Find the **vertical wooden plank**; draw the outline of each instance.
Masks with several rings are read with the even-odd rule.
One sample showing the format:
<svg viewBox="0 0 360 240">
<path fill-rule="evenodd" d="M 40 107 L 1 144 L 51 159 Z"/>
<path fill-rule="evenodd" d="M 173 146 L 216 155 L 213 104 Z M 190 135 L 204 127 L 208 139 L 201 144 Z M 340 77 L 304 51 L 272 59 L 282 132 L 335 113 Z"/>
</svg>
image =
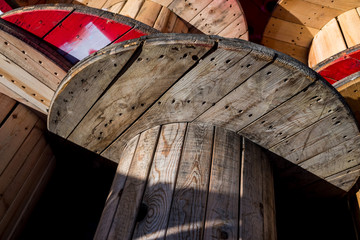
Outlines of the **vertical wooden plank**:
<svg viewBox="0 0 360 240">
<path fill-rule="evenodd" d="M 360 18 L 358 12 L 354 9 L 349 11 L 348 11 L 338 16 L 337 19 L 341 28 L 341 30 L 345 38 L 346 43 L 348 48 L 352 47 L 360 43 L 360 31 L 358 30 L 360 25 Z"/>
<path fill-rule="evenodd" d="M 189 124 L 187 131 L 181 159 L 178 174 L 172 207 L 170 213 L 170 217 L 165 239 L 202 239 L 203 231 L 203 225 L 205 214 L 209 176 L 211 161 L 214 127 L 210 125 L 198 124 Z"/>
<path fill-rule="evenodd" d="M 166 29 L 165 33 L 172 33 L 177 19 L 178 19 L 177 15 L 175 13 L 171 12 L 169 18 L 169 19 L 166 25 Z"/>
<path fill-rule="evenodd" d="M 166 32 L 167 30 L 167 24 L 169 20 L 171 12 L 168 8 L 164 7 L 162 7 L 158 16 L 155 22 L 153 27 L 161 32 Z"/>
<path fill-rule="evenodd" d="M 186 123 L 175 123 L 163 126 L 151 168 L 148 181 L 144 195 L 143 202 L 148 208 L 148 213 L 144 219 L 137 224 L 134 234 L 134 238 L 139 239 L 164 239 L 165 237 L 174 189 L 176 180 L 177 171 L 179 163 L 185 135 L 186 127 Z"/>
<path fill-rule="evenodd" d="M 120 200 L 116 210 L 109 234 L 109 239 L 131 239 L 135 225 L 140 203 L 142 199 L 151 164 L 153 160 L 154 153 L 159 135 L 160 126 L 156 127 L 144 132 L 140 136 L 139 141 L 129 170 L 124 188 L 119 191 Z"/>
<path fill-rule="evenodd" d="M 17 101 L 15 101 L 9 97 L 1 93 L 0 94 L 0 124 L 3 121 L 10 112 L 13 107 L 15 106 L 16 102 Z M 0 127 L 1 129 L 1 125 Z"/>
<path fill-rule="evenodd" d="M 1 155 L 0 162 L 0 174 L 2 174 L 4 170 L 29 133 L 35 124 L 38 119 L 39 118 L 28 109 L 22 105 L 18 105 L 11 115 L 0 129 L 0 157 Z"/>
<path fill-rule="evenodd" d="M 241 141 L 240 136 L 233 132 L 228 131 L 221 128 L 216 128 L 215 130 L 213 154 L 209 187 L 205 224 L 204 239 L 237 239 L 238 231 L 238 218 L 239 196 L 241 149 Z"/>
<path fill-rule="evenodd" d="M 140 9 L 144 2 L 144 0 L 128 0 L 123 7 L 119 13 L 122 15 L 129 17 L 134 19 L 138 13 Z"/>
<path fill-rule="evenodd" d="M 126 2 L 126 0 L 121 1 L 119 0 L 109 0 L 103 5 L 102 9 L 105 10 L 115 13 L 119 13 L 125 4 Z"/>
<path fill-rule="evenodd" d="M 135 19 L 149 26 L 153 27 L 159 14 L 161 9 L 161 5 L 158 4 L 148 0 L 146 0 L 143 5 L 142 5 L 140 10 L 136 16 L 136 18 Z"/>
<path fill-rule="evenodd" d="M 122 152 L 116 172 L 110 191 L 109 195 L 105 204 L 99 223 L 100 223 L 93 238 L 99 240 L 106 239 L 109 233 L 112 222 L 121 196 L 120 191 L 124 188 L 125 182 L 127 178 L 130 165 L 133 159 L 140 135 L 137 135 L 129 141 L 123 152 Z"/>
</svg>

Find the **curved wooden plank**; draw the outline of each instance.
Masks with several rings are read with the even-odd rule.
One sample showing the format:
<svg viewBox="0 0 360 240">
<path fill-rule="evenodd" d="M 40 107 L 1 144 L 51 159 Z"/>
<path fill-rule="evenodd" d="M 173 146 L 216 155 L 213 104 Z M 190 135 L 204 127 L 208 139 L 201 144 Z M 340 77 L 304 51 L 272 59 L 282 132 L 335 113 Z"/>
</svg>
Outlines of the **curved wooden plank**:
<svg viewBox="0 0 360 240">
<path fill-rule="evenodd" d="M 324 152 L 353 138 L 359 134 L 357 123 L 340 94 L 322 78 L 313 71 L 292 58 L 269 49 L 244 41 L 197 35 L 159 35 L 106 48 L 96 56 L 90 57 L 73 68 L 62 84 L 53 101 L 48 120 L 49 130 L 112 160 L 117 161 L 126 143 L 136 135 L 155 126 L 177 122 L 196 122 L 217 125 L 238 133 L 297 164 Z M 109 79 L 100 80 L 108 87 L 94 90 L 91 85 L 99 82 L 97 78 L 88 77 L 89 69 L 98 70 L 97 64 L 104 64 L 116 54 L 129 54 L 130 58 L 126 65 Z M 96 91 L 96 97 L 83 91 L 76 86 L 81 84 L 81 79 L 89 82 L 89 91 Z M 339 165 L 340 173 L 346 165 Z M 71 122 L 75 116 L 77 121 Z M 136 47 L 136 54 L 132 55 Z M 87 104 L 89 98 L 91 103 Z"/>
</svg>

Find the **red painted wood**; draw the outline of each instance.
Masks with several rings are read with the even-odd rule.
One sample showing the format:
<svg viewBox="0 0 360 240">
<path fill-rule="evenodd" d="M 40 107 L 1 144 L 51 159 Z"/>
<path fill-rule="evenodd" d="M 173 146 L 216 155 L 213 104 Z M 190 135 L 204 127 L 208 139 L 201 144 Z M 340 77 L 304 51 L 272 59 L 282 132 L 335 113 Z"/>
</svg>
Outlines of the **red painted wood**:
<svg viewBox="0 0 360 240">
<path fill-rule="evenodd" d="M 142 36 L 146 35 L 146 34 L 136 29 L 132 29 L 123 36 L 121 37 L 116 41 L 113 43 L 117 43 L 128 40 L 138 38 Z"/>
<path fill-rule="evenodd" d="M 345 78 L 355 73 L 360 71 L 360 49 L 355 51 L 352 49 L 346 52 L 342 52 L 332 57 L 335 59 L 326 63 L 322 66 L 317 69 L 318 73 L 325 78 L 328 82 L 332 84 Z"/>
<path fill-rule="evenodd" d="M 127 32 L 131 27 L 111 20 L 81 13 L 74 12 L 44 38 L 44 40 L 55 46 L 65 53 L 65 58 L 66 57 L 73 62 L 80 60 L 106 46 Z"/>
<path fill-rule="evenodd" d="M 12 8 L 5 0 L 0 0 L 0 11 L 3 13 L 7 12 L 13 9 Z"/>
<path fill-rule="evenodd" d="M 36 11 L 30 11 L 12 14 L 7 16 L 4 16 L 3 19 L 15 24 L 41 38 L 43 37 L 62 20 L 69 14 L 69 11 L 59 10 L 38 10 Z"/>
</svg>

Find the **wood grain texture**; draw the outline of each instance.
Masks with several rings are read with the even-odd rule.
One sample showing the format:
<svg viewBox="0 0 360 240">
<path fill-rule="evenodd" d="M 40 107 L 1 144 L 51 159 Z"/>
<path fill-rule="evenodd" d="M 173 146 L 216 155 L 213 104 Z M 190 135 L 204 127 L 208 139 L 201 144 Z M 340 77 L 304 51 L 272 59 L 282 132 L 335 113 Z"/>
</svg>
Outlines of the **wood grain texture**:
<svg viewBox="0 0 360 240">
<path fill-rule="evenodd" d="M 7 119 L 6 118 L 8 114 L 15 105 L 16 103 L 16 101 L 15 101 L 9 97 L 1 93 L 0 94 L 0 123 Z"/>
<path fill-rule="evenodd" d="M 247 30 L 246 20 L 245 16 L 243 14 L 241 15 L 230 23 L 230 24 L 218 33 L 216 34 L 223 37 L 232 38 L 239 38 L 246 33 L 248 29 Z M 233 30 L 236 29 L 235 31 Z"/>
<path fill-rule="evenodd" d="M 240 170 L 241 148 L 241 143 L 240 136 L 232 132 L 217 127 L 215 130 L 213 156 L 211 168 L 211 172 L 209 186 L 209 193 L 206 214 L 204 234 L 204 239 L 223 239 L 225 235 L 229 239 L 233 239 L 237 238 L 238 230 L 238 208 L 240 199 L 239 198 L 240 181 L 239 174 Z"/>
<path fill-rule="evenodd" d="M 316 81 L 308 87 L 304 89 L 298 94 L 282 104 L 278 106 L 268 113 L 262 116 L 248 126 L 240 130 L 239 132 L 251 140 L 268 149 L 280 142 L 285 141 L 291 136 L 305 128 L 337 111 L 340 101 L 334 93 L 333 89 L 327 89 L 323 91 L 318 90 L 323 88 L 323 82 Z M 261 132 L 267 132 L 266 136 L 259 134 Z M 259 129 L 261 131 L 255 131 L 255 129 Z"/>
<path fill-rule="evenodd" d="M 243 160 L 242 158 L 241 175 L 240 200 L 240 208 L 239 223 L 240 227 L 239 234 L 239 239 L 249 240 L 252 239 L 276 239 L 275 201 L 274 187 L 272 169 L 268 158 L 261 148 L 250 141 L 244 138 Z"/>
<path fill-rule="evenodd" d="M 158 126 L 142 133 L 139 138 L 135 153 L 129 169 L 124 187 L 120 190 L 118 194 L 120 198 L 114 217 L 109 234 L 109 239 L 131 239 L 134 230 L 139 209 L 148 177 L 150 168 L 153 161 L 155 149 L 156 150 L 160 127 Z M 165 128 L 160 134 L 164 134 Z"/>
<path fill-rule="evenodd" d="M 116 212 L 121 195 L 121 191 L 124 187 L 127 177 L 131 163 L 133 159 L 140 135 L 138 135 L 131 139 L 128 143 L 124 150 L 123 154 L 118 158 L 120 159 L 111 188 L 110 192 L 106 201 L 99 223 L 99 227 L 98 227 L 94 236 L 94 239 L 105 239 L 108 237 L 114 216 Z"/>
<path fill-rule="evenodd" d="M 119 13 L 122 15 L 132 18 L 135 18 L 144 2 L 144 0 L 130 0 L 132 1 L 127 1 Z"/>
<path fill-rule="evenodd" d="M 326 24 L 314 38 L 313 42 L 310 48 L 309 55 L 308 63 L 310 67 L 313 67 L 322 61 L 341 51 L 345 50 L 347 47 L 344 39 L 336 19 L 332 19 L 329 23 Z"/>
<path fill-rule="evenodd" d="M 198 124 L 189 124 L 186 135 L 179 167 L 175 190 L 171 208 L 169 221 L 166 233 L 166 239 L 201 239 L 203 235 L 207 195 L 211 164 L 214 127 L 210 125 Z"/>
<path fill-rule="evenodd" d="M 161 5 L 158 4 L 151 1 L 146 0 L 141 7 L 141 8 L 135 18 L 137 20 L 152 27 L 155 24 L 156 20 L 157 19 L 161 9 Z"/>
<path fill-rule="evenodd" d="M 69 137 L 70 140 L 91 150 L 97 152 L 101 152 L 113 141 L 149 107 L 175 82 L 200 58 L 212 47 L 212 41 L 202 41 L 201 45 L 192 47 L 182 44 L 182 40 L 174 40 L 174 44 L 168 45 L 164 42 L 145 42 L 141 52 L 134 60 L 133 64 L 120 76 L 107 92 L 91 109 Z M 157 88 L 150 88 L 156 83 Z M 116 114 L 113 114 L 115 110 Z"/>
<path fill-rule="evenodd" d="M 358 13 L 355 8 L 342 14 L 337 17 L 341 30 L 346 42 L 347 47 L 349 48 L 354 46 L 360 43 L 360 34 L 357 30 L 360 23 L 360 18 Z"/>
<path fill-rule="evenodd" d="M 48 124 L 48 129 L 62 137 L 67 138 L 71 132 L 84 116 L 88 110 L 96 101 L 133 55 L 139 45 L 127 47 L 127 51 L 116 54 L 115 50 L 112 55 L 100 54 L 94 59 L 90 59 L 83 64 L 75 71 L 70 71 L 59 87 L 56 93 L 56 98 L 51 108 L 57 108 L 57 113 L 49 117 Z M 96 62 L 96 65 L 89 65 L 90 61 Z M 67 91 L 63 91 L 64 87 L 71 89 Z M 70 110 L 74 108 L 77 109 L 76 113 Z M 58 126 L 57 122 L 62 122 L 62 124 Z M 63 106 L 65 102 L 67 106 Z"/>
<path fill-rule="evenodd" d="M 171 204 L 175 187 L 177 173 L 183 145 L 187 123 L 174 123 L 162 127 L 158 143 L 151 168 L 143 199 L 143 203 L 148 207 L 148 213 L 144 219 L 137 224 L 133 237 L 137 239 L 165 239 L 165 235 L 169 217 L 169 213 L 171 208 Z"/>
</svg>

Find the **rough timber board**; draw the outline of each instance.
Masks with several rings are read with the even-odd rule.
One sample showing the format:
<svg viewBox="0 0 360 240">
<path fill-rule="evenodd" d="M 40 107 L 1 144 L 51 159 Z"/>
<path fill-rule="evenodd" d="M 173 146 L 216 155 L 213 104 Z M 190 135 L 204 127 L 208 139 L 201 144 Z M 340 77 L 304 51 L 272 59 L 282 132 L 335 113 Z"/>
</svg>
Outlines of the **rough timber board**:
<svg viewBox="0 0 360 240">
<path fill-rule="evenodd" d="M 314 72 L 290 57 L 257 45 L 239 40 L 228 40 L 215 37 L 192 35 L 160 34 L 108 48 L 101 51 L 99 55 L 88 59 L 73 68 L 54 98 L 48 121 L 49 130 L 64 128 L 70 133 L 70 139 L 76 143 L 97 152 L 114 161 L 118 160 L 125 145 L 134 136 L 155 126 L 176 122 L 189 122 L 194 121 L 215 124 L 222 114 L 210 114 L 203 118 L 197 118 L 205 112 L 217 109 L 221 113 L 221 107 L 228 116 L 221 121 L 228 130 L 237 131 L 243 129 L 232 122 L 237 121 L 243 105 L 253 103 L 252 109 L 262 109 L 260 115 L 256 116 L 250 112 L 246 116 L 251 119 L 247 124 L 245 135 L 260 136 L 252 139 L 261 145 L 272 150 L 291 161 L 290 152 L 298 153 L 303 148 L 307 151 L 306 159 L 323 152 L 334 146 L 339 145 L 358 134 L 358 129 L 352 114 L 340 95 L 327 82 Z M 112 53 L 127 54 L 129 46 L 138 46 L 142 46 L 115 79 L 109 79 L 114 82 L 96 97 L 91 105 L 84 109 L 74 106 L 69 109 L 60 94 L 76 91 L 75 85 L 71 85 L 73 77 L 81 79 L 82 69 L 89 68 Z M 193 62 L 179 72 L 171 65 L 152 68 L 150 62 L 155 56 L 146 54 L 158 46 L 173 50 L 157 53 L 156 59 L 185 59 L 190 58 Z M 76 116 L 78 109 L 82 111 L 79 124 L 69 127 L 62 121 L 54 121 L 58 116 L 72 111 Z M 309 145 L 305 134 L 315 128 L 317 135 L 323 137 L 318 141 L 314 138 L 310 139 L 316 146 L 316 151 Z M 251 127 L 262 122 L 262 118 L 273 119 L 271 128 Z M 289 139 L 272 140 L 282 126 Z M 247 95 L 249 91 L 243 91 L 235 97 L 231 93 L 240 88 L 252 90 L 254 97 Z M 289 112 L 285 119 L 279 119 L 279 112 L 282 109 Z M 190 55 L 188 51 L 199 51 L 203 49 L 198 56 Z M 236 64 L 243 65 L 244 73 L 234 67 Z M 228 101 L 235 102 L 234 107 L 220 103 Z M 175 54 L 183 47 L 188 50 L 179 55 Z M 80 98 L 85 99 L 90 96 L 85 94 Z M 86 79 L 94 83 L 96 79 Z M 314 90 L 310 89 L 316 89 L 316 98 L 314 98 Z M 275 147 L 282 145 L 281 151 Z M 236 103 L 233 98 L 242 100 Z M 332 122 L 335 115 L 338 120 Z M 138 69 L 146 69 L 145 73 Z M 293 144 L 285 144 L 288 140 Z M 146 94 L 140 94 L 146 89 Z M 341 166 L 337 171 L 342 172 Z M 171 77 L 172 72 L 177 74 Z M 55 133 L 62 135 L 61 131 Z M 253 99 L 261 99 L 254 102 Z"/>
</svg>

